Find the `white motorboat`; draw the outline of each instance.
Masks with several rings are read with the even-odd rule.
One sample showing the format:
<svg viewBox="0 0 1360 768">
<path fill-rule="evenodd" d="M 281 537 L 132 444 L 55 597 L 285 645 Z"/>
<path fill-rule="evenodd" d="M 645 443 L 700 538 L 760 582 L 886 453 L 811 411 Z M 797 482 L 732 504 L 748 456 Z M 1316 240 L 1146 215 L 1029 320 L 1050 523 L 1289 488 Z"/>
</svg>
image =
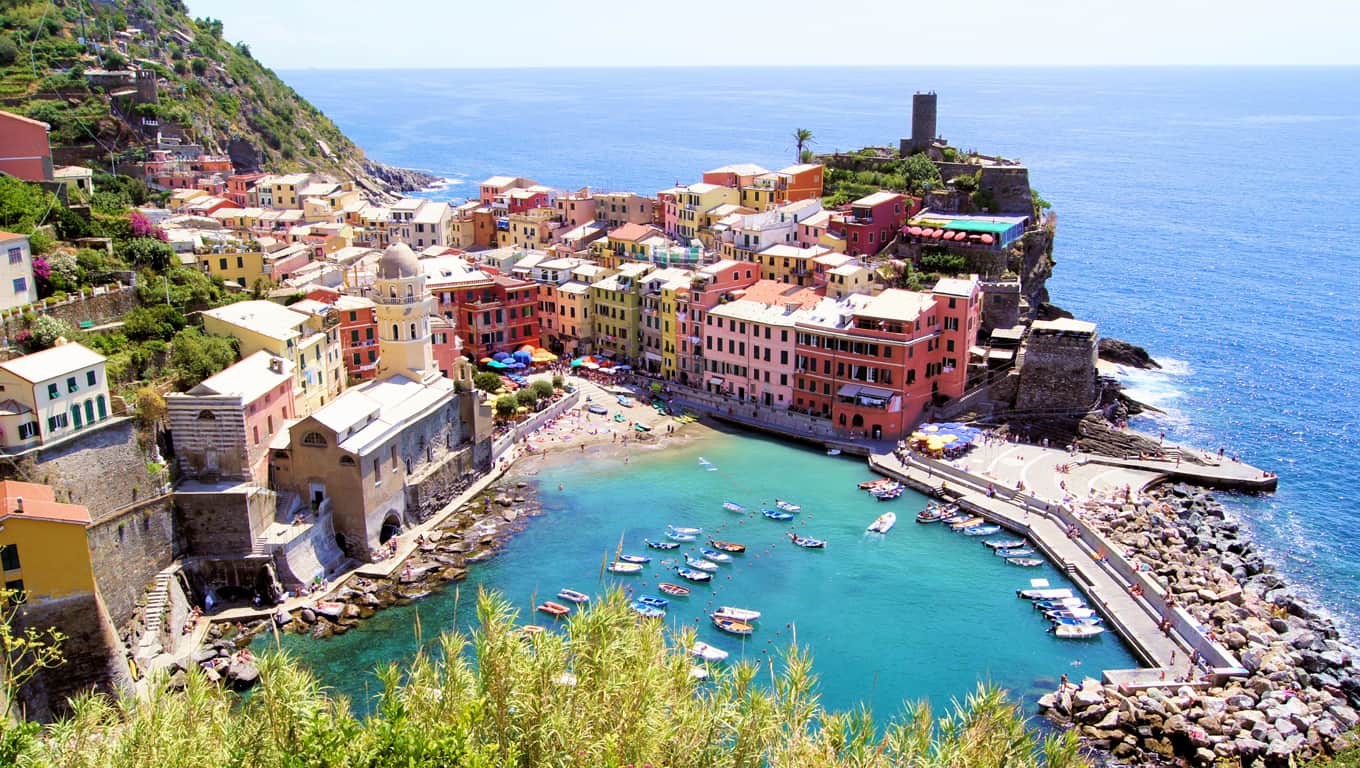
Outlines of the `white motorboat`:
<svg viewBox="0 0 1360 768">
<path fill-rule="evenodd" d="M 885 534 L 895 526 L 897 518 L 894 512 L 888 512 L 877 517 L 876 520 L 866 529 L 870 532 Z"/>
<path fill-rule="evenodd" d="M 1077 639 L 1092 638 L 1104 633 L 1104 628 L 1089 624 L 1059 624 L 1053 628 L 1054 635 L 1060 638 Z"/>
<path fill-rule="evenodd" d="M 686 564 L 691 568 L 711 573 L 717 571 L 718 567 L 716 564 L 703 559 L 694 558 L 686 553 L 685 558 Z"/>
<path fill-rule="evenodd" d="M 712 615 L 717 618 L 732 619 L 743 622 L 750 622 L 758 620 L 761 616 L 761 612 L 753 610 L 739 608 L 728 606 L 722 606 L 715 611 Z"/>
<path fill-rule="evenodd" d="M 723 661 L 730 656 L 728 652 L 702 641 L 696 641 L 689 650 L 690 654 L 706 661 L 715 662 Z"/>
</svg>

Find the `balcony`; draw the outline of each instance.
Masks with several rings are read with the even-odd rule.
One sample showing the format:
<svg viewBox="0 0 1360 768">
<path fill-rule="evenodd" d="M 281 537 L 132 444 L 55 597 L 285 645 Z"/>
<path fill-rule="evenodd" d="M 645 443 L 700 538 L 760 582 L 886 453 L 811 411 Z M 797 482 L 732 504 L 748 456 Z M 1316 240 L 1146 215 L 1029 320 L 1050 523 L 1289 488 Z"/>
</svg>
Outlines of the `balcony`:
<svg viewBox="0 0 1360 768">
<path fill-rule="evenodd" d="M 423 300 L 423 297 L 413 296 L 400 296 L 396 297 L 388 296 L 382 296 L 375 293 L 372 298 L 375 303 L 393 305 L 404 305 L 413 304 Z"/>
</svg>

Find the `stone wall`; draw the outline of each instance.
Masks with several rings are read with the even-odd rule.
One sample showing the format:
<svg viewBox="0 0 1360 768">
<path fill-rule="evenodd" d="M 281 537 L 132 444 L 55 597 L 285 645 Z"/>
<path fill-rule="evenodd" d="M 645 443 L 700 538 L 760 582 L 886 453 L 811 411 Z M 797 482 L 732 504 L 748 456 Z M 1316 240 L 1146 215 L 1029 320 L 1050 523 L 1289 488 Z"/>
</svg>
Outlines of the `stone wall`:
<svg viewBox="0 0 1360 768">
<path fill-rule="evenodd" d="M 0 462 L 0 478 L 52 485 L 57 499 L 87 506 L 93 521 L 98 521 L 122 508 L 162 494 L 161 477 L 152 477 L 147 468 L 148 458 L 136 441 L 133 421 L 127 417 L 109 420 L 50 447 L 42 447 L 26 452 L 16 459 Z"/>
<path fill-rule="evenodd" d="M 39 305 L 32 305 L 32 311 L 36 314 L 46 314 L 66 322 L 77 329 L 82 322 L 91 322 L 98 325 L 119 320 L 124 315 L 138 305 L 136 289 L 130 286 L 124 286 L 110 292 L 85 298 L 78 298 L 50 307 Z M 15 315 L 0 321 L 5 336 L 11 338 L 19 331 L 28 326 L 21 315 Z"/>
<path fill-rule="evenodd" d="M 188 554 L 196 556 L 244 555 L 252 553 L 256 547 L 256 539 L 275 518 L 277 495 L 269 490 L 252 486 L 236 486 L 229 489 L 192 491 L 177 489 L 174 495 L 175 519 L 178 534 Z"/>
<path fill-rule="evenodd" d="M 49 627 L 55 627 L 67 637 L 61 644 L 64 661 L 59 667 L 42 671 L 20 691 L 19 699 L 28 718 L 46 721 L 66 713 L 66 698 L 92 688 L 105 693 L 114 693 L 130 684 L 126 666 L 122 661 L 122 649 L 97 594 L 87 593 L 62 598 L 44 600 L 23 607 L 19 622 L 21 628 L 31 627 L 43 631 Z"/>
<path fill-rule="evenodd" d="M 1019 282 L 985 282 L 981 283 L 982 299 L 982 332 L 989 333 L 995 329 L 1009 329 L 1019 324 L 1021 288 Z"/>
<path fill-rule="evenodd" d="M 306 529 L 299 535 L 292 537 L 282 544 L 270 546 L 278 581 L 288 590 L 310 582 L 318 575 L 331 573 L 347 559 L 337 543 L 331 515 L 323 514 L 317 516 L 314 522 L 306 524 Z"/>
<path fill-rule="evenodd" d="M 180 551 L 175 545 L 173 513 L 170 495 L 166 495 L 148 500 L 105 517 L 90 526 L 87 532 L 95 578 L 114 626 L 122 628 L 132 619 L 145 590 L 159 571 L 169 566 Z"/>
<path fill-rule="evenodd" d="M 187 598 L 192 604 L 206 607 L 210 595 L 214 608 L 205 612 L 209 613 L 227 606 L 251 606 L 251 596 L 258 593 L 263 597 L 282 594 L 275 586 L 277 580 L 271 557 L 266 554 L 247 557 L 219 558 L 192 557 L 184 560 L 181 575 L 183 582 L 187 587 Z"/>
<path fill-rule="evenodd" d="M 1092 408 L 1096 397 L 1096 334 L 1074 334 L 1031 331 L 1024 348 L 1020 370 L 1020 383 L 1015 407 L 1022 411 L 1074 411 Z"/>
<path fill-rule="evenodd" d="M 428 519 L 453 500 L 476 479 L 477 473 L 474 463 L 474 451 L 471 445 L 461 450 L 447 454 L 438 462 L 431 464 L 422 473 L 407 478 L 406 493 L 408 514 L 423 522 Z"/>
</svg>

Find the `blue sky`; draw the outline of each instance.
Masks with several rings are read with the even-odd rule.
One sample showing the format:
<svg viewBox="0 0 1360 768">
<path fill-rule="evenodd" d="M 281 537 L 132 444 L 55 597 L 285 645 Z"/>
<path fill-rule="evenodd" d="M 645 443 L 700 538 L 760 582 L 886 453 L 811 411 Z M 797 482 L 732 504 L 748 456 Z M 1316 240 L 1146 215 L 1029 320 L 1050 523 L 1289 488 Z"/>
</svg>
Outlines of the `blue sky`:
<svg viewBox="0 0 1360 768">
<path fill-rule="evenodd" d="M 851 65 L 886 66 L 1312 65 L 1360 65 L 1360 46 L 1354 43 L 1360 7 L 1340 0 L 1300 0 L 1268 3 L 1261 0 L 967 0 L 929 5 L 909 0 L 667 0 L 629 0 L 470 2 L 463 0 L 186 0 L 192 15 L 223 19 L 227 39 L 247 42 L 261 61 L 276 69 L 580 66 Z"/>
</svg>

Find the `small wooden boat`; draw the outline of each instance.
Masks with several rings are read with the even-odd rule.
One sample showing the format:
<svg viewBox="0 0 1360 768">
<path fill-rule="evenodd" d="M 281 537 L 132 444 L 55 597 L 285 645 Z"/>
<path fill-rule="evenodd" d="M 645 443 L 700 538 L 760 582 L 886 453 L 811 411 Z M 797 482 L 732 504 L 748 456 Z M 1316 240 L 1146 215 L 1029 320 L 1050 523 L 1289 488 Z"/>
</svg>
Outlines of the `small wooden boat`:
<svg viewBox="0 0 1360 768">
<path fill-rule="evenodd" d="M 627 574 L 636 574 L 642 571 L 643 567 L 641 564 L 617 561 L 608 566 L 608 570 L 614 573 Z"/>
<path fill-rule="evenodd" d="M 941 519 L 943 523 L 951 525 L 969 520 L 974 516 L 967 513 L 957 513 Z"/>
<path fill-rule="evenodd" d="M 700 553 L 702 557 L 716 563 L 728 563 L 732 562 L 732 557 L 728 554 L 718 551 L 710 549 L 701 549 Z"/>
<path fill-rule="evenodd" d="M 1001 530 L 1000 526 L 991 524 L 981 525 L 970 528 L 964 530 L 965 535 L 972 536 L 984 536 L 996 534 Z"/>
<path fill-rule="evenodd" d="M 666 612 L 664 608 L 660 608 L 642 603 L 639 599 L 630 603 L 630 608 L 639 615 L 645 618 L 660 618 L 665 616 Z"/>
<path fill-rule="evenodd" d="M 867 531 L 875 533 L 885 534 L 894 527 L 897 519 L 895 513 L 889 512 L 877 517 L 874 522 L 867 527 Z"/>
<path fill-rule="evenodd" d="M 670 541 L 655 541 L 648 539 L 644 539 L 645 544 L 650 548 L 660 550 L 672 550 L 678 548 L 681 543 Z"/>
<path fill-rule="evenodd" d="M 522 639 L 529 639 L 545 632 L 545 627 L 538 625 L 526 625 L 517 630 Z"/>
<path fill-rule="evenodd" d="M 649 426 L 645 425 L 640 422 L 634 422 L 633 427 L 637 432 L 649 432 L 653 429 Z"/>
<path fill-rule="evenodd" d="M 608 413 L 606 408 L 597 404 L 592 404 L 587 407 L 587 409 L 590 413 L 598 415 L 604 415 Z"/>
<path fill-rule="evenodd" d="M 745 545 L 737 543 L 709 539 L 709 543 L 713 546 L 713 548 L 724 552 L 733 553 L 744 553 L 746 549 Z"/>
<path fill-rule="evenodd" d="M 725 660 L 729 655 L 729 653 L 717 647 L 702 641 L 696 641 L 689 649 L 690 654 L 706 661 L 717 662 Z"/>
<path fill-rule="evenodd" d="M 1067 639 L 1086 639 L 1093 638 L 1105 632 L 1104 628 L 1092 625 L 1057 625 L 1052 630 L 1057 637 Z"/>
<path fill-rule="evenodd" d="M 557 597 L 572 603 L 581 604 L 589 602 L 590 598 L 587 594 L 567 588 L 563 588 L 557 593 Z"/>
<path fill-rule="evenodd" d="M 1018 539 L 997 539 L 981 542 L 986 546 L 993 549 L 1011 549 L 1026 546 L 1026 541 Z"/>
<path fill-rule="evenodd" d="M 668 530 L 683 535 L 696 535 L 702 533 L 703 528 L 697 527 L 687 527 L 668 525 Z"/>
<path fill-rule="evenodd" d="M 1043 611 L 1044 615 L 1050 619 L 1093 619 L 1099 622 L 1101 617 L 1092 609 L 1083 607 L 1076 608 L 1053 609 Z"/>
<path fill-rule="evenodd" d="M 723 509 L 728 511 L 742 513 L 746 511 L 746 507 L 731 501 L 724 501 L 722 505 Z"/>
<path fill-rule="evenodd" d="M 802 536 L 789 532 L 786 536 L 797 546 L 810 549 L 823 549 L 826 545 L 826 541 L 809 537 Z"/>
<path fill-rule="evenodd" d="M 951 529 L 958 531 L 983 525 L 986 523 L 985 519 L 979 516 L 974 516 L 962 521 L 950 524 Z"/>
<path fill-rule="evenodd" d="M 1034 550 L 1028 547 L 1022 547 L 1011 549 L 996 549 L 992 551 L 995 555 L 1008 558 L 1011 557 L 1026 557 L 1034 554 Z"/>
<path fill-rule="evenodd" d="M 657 585 L 659 590 L 666 594 L 676 597 L 686 597 L 690 595 L 691 591 L 689 588 L 674 584 L 662 582 Z"/>
<path fill-rule="evenodd" d="M 695 558 L 687 554 L 685 554 L 685 561 L 688 566 L 695 569 L 710 572 L 715 572 L 719 569 L 716 564 L 703 559 Z"/>
<path fill-rule="evenodd" d="M 667 538 L 675 542 L 693 542 L 697 540 L 697 536 L 692 534 L 684 534 L 671 530 L 665 534 Z"/>
<path fill-rule="evenodd" d="M 791 520 L 795 517 L 793 514 L 780 510 L 766 509 L 762 509 L 762 515 L 770 519 L 778 521 L 786 521 Z"/>
<path fill-rule="evenodd" d="M 732 619 L 745 622 L 753 622 L 758 620 L 762 615 L 760 611 L 745 609 L 729 606 L 722 606 L 713 613 L 713 616 L 718 617 Z"/>
<path fill-rule="evenodd" d="M 1037 600 L 1032 603 L 1038 611 L 1083 609 L 1087 608 L 1085 600 L 1079 597 L 1069 597 L 1067 598 L 1052 600 Z"/>
<path fill-rule="evenodd" d="M 879 501 L 891 501 L 897 499 L 905 493 L 905 488 L 901 487 L 892 489 L 873 492 L 873 496 Z"/>
<path fill-rule="evenodd" d="M 642 596 L 637 599 L 637 602 L 654 607 L 665 609 L 669 606 L 669 601 L 662 597 L 650 596 Z"/>
<path fill-rule="evenodd" d="M 869 490 L 889 485 L 892 481 L 888 478 L 879 477 L 871 480 L 863 481 L 858 484 L 858 488 L 862 490 Z"/>
<path fill-rule="evenodd" d="M 619 554 L 617 559 L 623 562 L 641 564 L 645 564 L 650 562 L 652 558 L 644 556 L 629 554 Z"/>
<path fill-rule="evenodd" d="M 1103 619 L 1097 616 L 1076 617 L 1060 616 L 1047 616 L 1051 623 L 1055 625 L 1082 626 L 1098 626 L 1103 623 Z"/>
<path fill-rule="evenodd" d="M 734 619 L 724 618 L 714 615 L 712 621 L 715 627 L 721 631 L 731 634 L 742 636 L 748 636 L 752 634 L 754 628 L 751 624 Z"/>
<path fill-rule="evenodd" d="M 332 619 L 340 617 L 345 607 L 344 603 L 336 601 L 318 601 L 313 608 L 314 612 Z"/>
<path fill-rule="evenodd" d="M 545 613 L 554 617 L 561 617 L 567 615 L 571 610 L 569 606 L 551 601 L 547 601 L 537 606 L 538 611 Z"/>
<path fill-rule="evenodd" d="M 705 582 L 712 579 L 712 574 L 707 572 L 702 571 L 689 568 L 677 568 L 677 575 L 688 580 L 696 582 Z"/>
<path fill-rule="evenodd" d="M 925 524 L 936 523 L 943 519 L 945 513 L 941 510 L 937 508 L 928 508 L 917 514 L 916 519 L 916 523 Z"/>
<path fill-rule="evenodd" d="M 775 507 L 781 510 L 792 513 L 796 513 L 801 511 L 801 506 L 787 501 L 776 499 L 775 503 Z"/>
<path fill-rule="evenodd" d="M 1007 563 L 1023 567 L 1037 567 L 1043 565 L 1043 560 L 1037 558 L 1017 557 L 1010 557 L 1005 559 Z"/>
<path fill-rule="evenodd" d="M 1029 589 L 1018 589 L 1016 592 L 1018 597 L 1031 600 L 1058 600 L 1073 597 L 1072 589 L 1064 588 L 1031 588 Z"/>
</svg>

